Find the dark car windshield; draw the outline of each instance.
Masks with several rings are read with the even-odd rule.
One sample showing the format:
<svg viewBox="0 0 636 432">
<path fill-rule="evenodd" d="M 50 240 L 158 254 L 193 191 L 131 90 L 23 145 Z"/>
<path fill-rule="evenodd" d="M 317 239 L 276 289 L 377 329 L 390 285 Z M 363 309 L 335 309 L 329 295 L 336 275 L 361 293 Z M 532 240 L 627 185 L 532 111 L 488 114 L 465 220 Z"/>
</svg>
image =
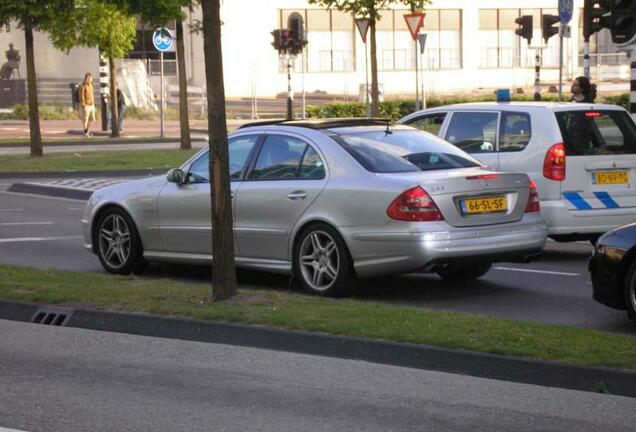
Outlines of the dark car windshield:
<svg viewBox="0 0 636 432">
<path fill-rule="evenodd" d="M 388 133 L 382 130 L 376 131 L 340 135 L 334 138 L 364 167 L 370 171 L 380 173 L 424 171 L 476 167 L 483 166 L 480 162 L 448 143 L 429 134 L 413 130 L 395 130 Z"/>
</svg>

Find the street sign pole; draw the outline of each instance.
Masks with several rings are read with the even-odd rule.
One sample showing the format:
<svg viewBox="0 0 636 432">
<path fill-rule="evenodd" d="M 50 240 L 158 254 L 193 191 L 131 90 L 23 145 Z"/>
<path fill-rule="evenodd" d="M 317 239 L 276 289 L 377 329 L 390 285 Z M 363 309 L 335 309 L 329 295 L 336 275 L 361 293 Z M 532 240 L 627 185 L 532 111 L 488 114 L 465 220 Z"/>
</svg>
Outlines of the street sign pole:
<svg viewBox="0 0 636 432">
<path fill-rule="evenodd" d="M 558 7 L 560 21 L 559 36 L 559 101 L 563 101 L 563 94 L 562 90 L 563 82 L 563 62 L 564 38 L 568 30 L 568 23 L 571 21 L 573 13 L 573 0 L 559 0 Z M 587 46 L 588 68 L 588 75 L 589 73 L 589 39 L 586 44 Z"/>
<path fill-rule="evenodd" d="M 418 51 L 418 35 L 421 28 L 422 28 L 424 19 L 426 14 L 421 12 L 416 12 L 404 15 L 404 19 L 414 41 L 414 47 L 415 49 L 414 54 L 415 76 L 415 109 L 419 111 L 419 84 L 418 59 L 417 49 Z"/>
<path fill-rule="evenodd" d="M 415 97 L 416 95 L 415 104 L 415 110 L 418 111 L 420 110 L 419 87 L 419 83 L 418 60 L 418 45 L 417 38 L 414 42 L 414 53 L 415 75 Z"/>
<path fill-rule="evenodd" d="M 559 101 L 562 102 L 563 100 L 563 90 L 562 92 L 563 86 L 563 57 L 564 37 L 562 31 L 559 36 L 559 86 L 558 91 L 559 89 L 558 95 Z"/>
<path fill-rule="evenodd" d="M 540 101 L 541 99 L 540 72 L 541 60 L 541 53 L 540 49 L 536 49 L 535 60 L 535 78 L 534 101 Z"/>
<path fill-rule="evenodd" d="M 370 22 L 370 18 L 356 18 L 355 22 L 364 45 L 365 57 L 365 90 L 364 88 L 365 96 L 365 107 L 366 117 L 369 118 L 370 116 L 370 109 L 369 86 L 368 61 L 368 52 L 366 42 L 366 38 Z"/>
<path fill-rule="evenodd" d="M 420 56 L 420 73 L 421 95 L 421 109 L 426 109 L 426 102 L 424 82 L 424 69 L 425 65 L 423 56 L 425 51 L 425 46 L 427 38 L 427 33 L 420 33 L 417 38 L 420 46 L 419 54 Z"/>
<path fill-rule="evenodd" d="M 163 50 L 160 53 L 160 134 L 161 138 L 164 138 L 164 59 Z"/>
<path fill-rule="evenodd" d="M 369 88 L 369 84 L 368 61 L 368 51 L 366 43 L 364 44 L 365 56 L 365 95 L 366 115 L 368 119 L 370 116 L 370 109 Z"/>
<path fill-rule="evenodd" d="M 165 135 L 164 128 L 164 105 L 165 101 L 164 88 L 164 52 L 170 50 L 173 44 L 174 38 L 171 32 L 166 28 L 162 27 L 154 31 L 152 39 L 154 47 L 160 52 L 160 135 L 163 139 Z"/>
</svg>

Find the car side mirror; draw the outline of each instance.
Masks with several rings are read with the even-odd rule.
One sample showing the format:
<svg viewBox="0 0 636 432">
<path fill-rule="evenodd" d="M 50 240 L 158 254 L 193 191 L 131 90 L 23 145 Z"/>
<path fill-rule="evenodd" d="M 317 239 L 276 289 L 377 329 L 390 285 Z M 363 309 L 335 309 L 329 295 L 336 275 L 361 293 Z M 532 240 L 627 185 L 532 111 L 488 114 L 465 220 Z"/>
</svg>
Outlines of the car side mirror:
<svg viewBox="0 0 636 432">
<path fill-rule="evenodd" d="M 173 168 L 175 169 L 170 169 L 167 173 L 166 178 L 168 182 L 173 183 L 180 185 L 185 183 L 185 175 L 184 173 L 181 169 L 177 168 Z"/>
</svg>

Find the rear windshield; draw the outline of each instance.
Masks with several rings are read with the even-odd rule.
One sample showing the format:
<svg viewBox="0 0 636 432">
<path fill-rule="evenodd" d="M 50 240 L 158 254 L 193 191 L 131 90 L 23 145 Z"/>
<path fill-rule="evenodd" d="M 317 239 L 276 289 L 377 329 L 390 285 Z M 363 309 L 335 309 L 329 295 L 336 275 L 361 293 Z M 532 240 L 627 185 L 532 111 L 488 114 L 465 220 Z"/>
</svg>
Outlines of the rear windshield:
<svg viewBox="0 0 636 432">
<path fill-rule="evenodd" d="M 636 154 L 636 127 L 633 121 L 625 111 L 581 110 L 579 111 L 571 111 L 557 112 L 556 116 L 564 141 L 566 156 L 588 155 Z"/>
<path fill-rule="evenodd" d="M 398 130 L 388 133 L 381 131 L 376 131 L 342 135 L 334 137 L 363 167 L 370 171 L 379 173 L 402 172 L 425 171 L 483 166 L 480 162 L 461 150 L 446 142 L 429 134 L 413 130 Z"/>
</svg>

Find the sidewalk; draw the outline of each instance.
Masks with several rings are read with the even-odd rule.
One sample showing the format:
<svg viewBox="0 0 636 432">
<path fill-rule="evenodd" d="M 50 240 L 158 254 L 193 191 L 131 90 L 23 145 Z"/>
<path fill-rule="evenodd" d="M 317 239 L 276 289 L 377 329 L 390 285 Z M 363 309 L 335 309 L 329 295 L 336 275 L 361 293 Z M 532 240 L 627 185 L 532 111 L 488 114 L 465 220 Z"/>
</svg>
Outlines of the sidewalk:
<svg viewBox="0 0 636 432">
<path fill-rule="evenodd" d="M 82 126 L 79 120 L 40 120 L 41 133 L 44 140 L 71 140 L 84 139 Z M 125 119 L 124 130 L 120 135 L 125 138 L 160 137 L 160 120 L 132 120 Z M 0 120 L 0 139 L 5 141 L 12 138 L 21 139 L 30 138 L 29 120 Z M 201 137 L 207 134 L 207 120 L 192 120 L 190 124 L 192 137 Z M 171 120 L 164 122 L 165 137 L 173 137 L 176 141 L 180 135 L 180 126 L 178 121 Z M 101 132 L 101 122 L 94 122 L 92 129 L 96 140 L 100 137 L 110 137 L 110 132 Z M 243 120 L 227 119 L 228 130 L 233 130 L 244 124 L 253 120 Z"/>
</svg>

